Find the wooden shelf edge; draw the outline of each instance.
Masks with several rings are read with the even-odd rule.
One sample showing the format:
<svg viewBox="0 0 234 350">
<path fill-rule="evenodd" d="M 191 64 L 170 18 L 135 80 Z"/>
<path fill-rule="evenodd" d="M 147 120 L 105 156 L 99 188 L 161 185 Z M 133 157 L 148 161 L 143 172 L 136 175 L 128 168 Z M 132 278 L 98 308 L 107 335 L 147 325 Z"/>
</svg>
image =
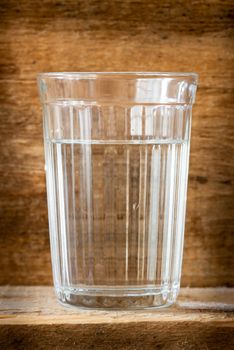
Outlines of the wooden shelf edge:
<svg viewBox="0 0 234 350">
<path fill-rule="evenodd" d="M 140 311 L 110 311 L 84 310 L 73 308 L 65 308 L 57 302 L 52 287 L 24 286 L 11 287 L 4 286 L 0 288 L 0 348 L 7 349 L 35 348 L 46 349 L 151 349 L 229 349 L 234 348 L 234 288 L 182 288 L 176 306 L 167 309 Z"/>
</svg>

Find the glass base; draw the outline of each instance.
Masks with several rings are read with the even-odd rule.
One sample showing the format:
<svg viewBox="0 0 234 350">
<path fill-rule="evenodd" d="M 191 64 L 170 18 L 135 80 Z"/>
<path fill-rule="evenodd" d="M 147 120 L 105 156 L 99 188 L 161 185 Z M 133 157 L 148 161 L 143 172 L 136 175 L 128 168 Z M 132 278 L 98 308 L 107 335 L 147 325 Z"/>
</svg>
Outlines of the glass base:
<svg viewBox="0 0 234 350">
<path fill-rule="evenodd" d="M 140 287 L 128 288 L 119 287 L 113 288 L 95 288 L 60 288 L 55 290 L 59 301 L 66 306 L 74 306 L 82 308 L 101 309 L 121 310 L 132 309 L 136 310 L 137 309 L 160 308 L 170 306 L 175 303 L 179 291 L 179 287 L 174 287 L 169 289 L 161 288 L 144 288 Z"/>
</svg>

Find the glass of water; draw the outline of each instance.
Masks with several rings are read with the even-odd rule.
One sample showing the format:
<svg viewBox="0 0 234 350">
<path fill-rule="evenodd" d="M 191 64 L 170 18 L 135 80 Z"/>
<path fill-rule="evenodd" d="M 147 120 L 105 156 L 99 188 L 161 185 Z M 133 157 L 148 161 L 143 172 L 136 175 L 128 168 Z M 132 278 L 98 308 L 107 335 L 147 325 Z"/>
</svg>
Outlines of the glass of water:
<svg viewBox="0 0 234 350">
<path fill-rule="evenodd" d="M 46 171 L 50 237 L 54 284 L 57 297 L 64 304 L 93 308 L 134 309 L 168 306 L 174 303 L 179 292 L 183 247 L 192 105 L 194 102 L 197 84 L 197 75 L 193 73 L 126 73 L 77 72 L 73 73 L 42 73 L 38 78 L 40 95 L 43 106 Z"/>
</svg>

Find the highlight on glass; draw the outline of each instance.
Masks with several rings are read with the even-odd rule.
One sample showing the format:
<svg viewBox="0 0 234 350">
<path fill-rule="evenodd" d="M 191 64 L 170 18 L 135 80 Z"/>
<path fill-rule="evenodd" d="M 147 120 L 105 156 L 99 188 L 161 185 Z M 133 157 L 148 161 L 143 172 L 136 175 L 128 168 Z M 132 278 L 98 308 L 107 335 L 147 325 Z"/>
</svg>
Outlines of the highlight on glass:
<svg viewBox="0 0 234 350">
<path fill-rule="evenodd" d="M 135 309 L 168 306 L 175 302 L 179 291 L 183 249 L 190 137 L 192 108 L 195 98 L 198 76 L 194 73 L 159 73 L 155 72 L 115 73 L 94 72 L 82 73 L 43 73 L 38 76 L 38 83 L 43 109 L 46 172 L 50 237 L 54 284 L 57 297 L 63 304 L 94 308 Z"/>
</svg>

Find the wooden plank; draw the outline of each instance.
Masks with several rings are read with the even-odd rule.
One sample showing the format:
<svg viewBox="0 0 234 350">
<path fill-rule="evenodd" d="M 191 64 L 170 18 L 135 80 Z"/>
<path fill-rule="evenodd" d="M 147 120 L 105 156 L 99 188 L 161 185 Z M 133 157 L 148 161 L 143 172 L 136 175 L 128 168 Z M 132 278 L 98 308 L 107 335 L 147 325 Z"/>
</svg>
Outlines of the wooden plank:
<svg viewBox="0 0 234 350">
<path fill-rule="evenodd" d="M 0 342 L 1 348 L 8 349 L 38 348 L 43 349 L 63 349 L 67 348 L 72 349 L 143 349 L 212 349 L 231 349 L 234 344 L 234 290 L 225 288 L 188 289 L 182 289 L 176 306 L 167 309 L 140 311 L 107 311 L 85 310 L 63 307 L 56 301 L 51 287 L 0 287 Z"/>
<path fill-rule="evenodd" d="M 177 303 L 175 306 L 160 309 L 140 311 L 126 311 L 94 310 L 71 307 L 65 307 L 58 302 L 54 292 L 53 287 L 41 286 L 0 286 L 0 324 L 36 324 L 52 324 L 93 323 L 103 323 L 107 322 L 120 323 L 124 322 L 157 321 L 159 316 L 161 322 L 172 321 L 192 321 L 190 320 L 205 322 L 209 321 L 222 322 L 234 321 L 234 288 L 227 288 L 223 287 L 215 288 L 181 288 Z"/>
<path fill-rule="evenodd" d="M 1 265 L 0 284 L 52 284 L 51 274 L 45 187 L 41 115 L 35 78 L 39 71 L 143 70 L 147 71 L 197 71 L 200 76 L 199 88 L 193 118 L 187 218 L 182 285 L 207 286 L 234 285 L 233 238 L 234 186 L 233 182 L 234 152 L 233 140 L 234 120 L 232 113 L 233 105 L 233 19 L 233 6 L 230 0 L 187 1 L 181 0 L 176 2 L 168 0 L 114 1 L 37 0 L 33 1 L 2 0 L 0 10 L 1 21 L 0 42 L 0 116 L 1 120 L 0 159 L 0 232 Z"/>
</svg>

